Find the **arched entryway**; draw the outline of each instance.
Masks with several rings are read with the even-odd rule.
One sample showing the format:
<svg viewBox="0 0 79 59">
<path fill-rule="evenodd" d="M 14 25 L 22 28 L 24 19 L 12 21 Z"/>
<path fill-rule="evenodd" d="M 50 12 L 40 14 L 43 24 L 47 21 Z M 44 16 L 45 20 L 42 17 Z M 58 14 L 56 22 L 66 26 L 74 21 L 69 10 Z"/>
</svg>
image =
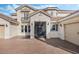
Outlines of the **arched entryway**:
<svg viewBox="0 0 79 59">
<path fill-rule="evenodd" d="M 46 38 L 46 22 L 35 22 L 34 31 L 34 36 L 37 38 L 42 38 L 40 37 Z"/>
</svg>

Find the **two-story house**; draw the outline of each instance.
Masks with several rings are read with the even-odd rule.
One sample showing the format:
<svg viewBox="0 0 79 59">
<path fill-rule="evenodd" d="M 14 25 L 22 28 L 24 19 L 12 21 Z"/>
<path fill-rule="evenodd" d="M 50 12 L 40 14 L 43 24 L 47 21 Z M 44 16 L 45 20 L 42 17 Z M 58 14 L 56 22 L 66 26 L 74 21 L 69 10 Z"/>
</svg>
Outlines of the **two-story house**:
<svg viewBox="0 0 79 59">
<path fill-rule="evenodd" d="M 58 35 L 58 25 L 57 20 L 65 16 L 66 16 L 72 12 L 74 11 L 69 10 L 71 11 L 67 10 L 69 11 L 65 10 L 60 10 L 56 7 L 48 7 L 44 9 L 40 10 L 35 9 L 32 7 L 28 5 L 22 5 L 15 9 L 16 11 L 16 13 L 12 14 L 12 18 L 13 18 L 19 22 L 18 29 L 17 30 L 17 34 L 21 36 L 26 36 L 30 35 L 30 38 L 39 37 L 43 37 L 50 38 L 51 37 L 56 38 L 60 37 Z"/>
<path fill-rule="evenodd" d="M 76 11 L 76 12 L 73 10 L 60 10 L 59 8 L 55 7 L 48 7 L 44 9 L 39 10 L 32 7 L 33 6 L 27 5 L 22 5 L 20 6 L 15 9 L 16 11 L 16 13 L 11 14 L 10 18 L 9 16 L 6 16 L 2 14 L 0 14 L 0 38 L 4 38 L 6 39 L 17 36 L 23 36 L 25 37 L 30 36 L 31 40 L 33 38 L 42 38 L 40 37 L 49 38 L 59 38 L 64 40 L 66 36 L 67 38 L 68 39 L 66 40 L 71 41 L 70 39 L 73 39 L 70 37 L 73 36 L 70 31 L 72 30 L 68 29 L 74 26 L 67 27 L 70 25 L 67 26 L 63 24 L 65 23 L 72 22 L 72 20 L 70 21 L 68 20 L 72 18 L 72 19 L 76 16 L 74 15 L 75 13 L 77 18 L 79 15 L 78 16 L 79 11 Z M 66 22 L 64 21 L 67 17 L 68 21 L 67 19 Z M 79 31 L 75 29 L 77 31 L 77 32 Z M 69 36 L 70 33 L 71 36 Z M 73 27 L 75 28 L 75 26 Z M 75 32 L 74 30 L 73 32 Z M 78 39 L 77 40 L 79 39 L 77 36 Z M 79 42 L 78 40 L 77 42 Z M 65 28 L 66 27 L 68 28 Z"/>
</svg>

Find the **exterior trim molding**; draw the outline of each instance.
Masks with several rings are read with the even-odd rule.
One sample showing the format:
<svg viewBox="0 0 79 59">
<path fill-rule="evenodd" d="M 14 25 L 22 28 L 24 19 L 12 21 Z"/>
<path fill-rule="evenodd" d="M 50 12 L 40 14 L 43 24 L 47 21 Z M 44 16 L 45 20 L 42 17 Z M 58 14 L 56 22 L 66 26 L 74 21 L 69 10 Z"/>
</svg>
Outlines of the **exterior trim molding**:
<svg viewBox="0 0 79 59">
<path fill-rule="evenodd" d="M 29 5 L 22 5 L 18 7 L 15 9 L 17 11 L 24 7 L 27 7 L 33 10 L 36 10 L 34 8 Z"/>
<path fill-rule="evenodd" d="M 51 18 L 52 18 L 50 15 L 45 12 L 41 10 L 36 11 L 38 12 L 34 12 L 28 17 L 31 17 L 36 14 L 41 12 L 42 13 Z"/>
<path fill-rule="evenodd" d="M 14 19 L 10 17 L 0 13 L 0 18 L 1 18 L 11 23 L 18 24 L 18 22 L 14 20 Z"/>
<path fill-rule="evenodd" d="M 70 14 L 65 17 L 62 18 L 58 20 L 58 22 L 67 21 L 68 19 L 79 15 L 79 10 L 77 11 L 76 11 Z"/>
</svg>

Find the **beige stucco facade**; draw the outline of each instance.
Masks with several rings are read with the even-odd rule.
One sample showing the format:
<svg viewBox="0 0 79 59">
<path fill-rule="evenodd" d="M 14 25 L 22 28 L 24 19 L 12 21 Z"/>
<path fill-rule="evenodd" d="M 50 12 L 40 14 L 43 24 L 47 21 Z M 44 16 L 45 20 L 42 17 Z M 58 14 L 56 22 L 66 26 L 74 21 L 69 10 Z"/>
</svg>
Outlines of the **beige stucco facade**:
<svg viewBox="0 0 79 59">
<path fill-rule="evenodd" d="M 4 39 L 8 39 L 16 36 L 27 36 L 29 35 L 31 39 L 35 38 L 35 34 L 36 36 L 35 31 L 36 31 L 35 26 L 36 26 L 35 23 L 37 22 L 41 22 L 39 23 L 44 22 L 47 24 L 43 24 L 47 27 L 43 28 L 46 30 L 45 34 L 46 32 L 45 36 L 46 34 L 46 38 L 59 38 L 63 40 L 66 40 L 75 44 L 79 45 L 79 35 L 78 37 L 79 33 L 79 28 L 76 26 L 79 26 L 79 11 L 74 13 L 69 13 L 70 11 L 69 12 L 67 11 L 60 12 L 60 10 L 54 10 L 56 9 L 52 10 L 54 9 L 47 10 L 49 9 L 43 10 L 35 10 L 31 8 L 33 7 L 25 6 L 21 6 L 21 7 L 16 9 L 16 11 L 15 15 L 12 15 L 11 18 L 14 18 L 12 19 L 17 20 L 13 22 L 18 22 L 18 24 L 16 24 L 12 22 L 7 21 L 6 18 L 4 19 L 0 17 L 0 25 L 4 25 L 3 29 L 4 27 L 4 33 L 3 31 L 4 35 Z M 25 12 L 29 12 L 28 20 L 27 20 L 23 18 L 22 20 L 22 18 L 24 14 L 23 13 Z M 28 26 L 30 26 L 30 33 L 28 30 L 29 30 Z M 54 26 L 52 29 L 53 24 Z M 75 31 L 76 33 L 74 36 Z M 24 29 L 24 32 L 21 32 L 23 31 Z M 26 31 L 27 29 L 27 32 L 25 32 Z M 23 29 L 22 27 L 23 25 Z"/>
<path fill-rule="evenodd" d="M 30 18 L 30 23 L 31 29 L 32 29 L 30 34 L 32 39 L 32 35 L 34 38 L 34 30 L 35 22 L 46 22 L 46 37 L 49 38 L 50 28 L 50 22 L 51 18 L 45 15 L 40 12 L 39 13 L 35 15 Z M 40 16 L 39 17 L 39 15 L 40 15 Z M 41 18 L 41 16 L 42 16 L 42 17 Z M 38 19 L 38 20 L 37 21 L 37 19 Z"/>
<path fill-rule="evenodd" d="M 27 7 L 24 7 L 18 10 L 17 10 L 17 12 L 16 12 L 17 16 L 16 17 L 17 17 L 17 20 L 19 22 L 19 25 L 17 26 L 18 29 L 17 29 L 18 31 L 17 31 L 18 33 L 17 34 L 21 36 L 24 36 L 24 35 L 30 35 L 31 38 L 34 38 L 34 36 L 35 34 L 34 33 L 35 22 L 46 22 L 46 36 L 47 38 L 59 38 L 59 34 L 58 31 L 51 31 L 50 29 L 52 28 L 52 25 L 55 25 L 55 22 L 57 24 L 57 20 L 55 20 L 53 17 L 57 17 L 58 16 L 58 17 L 60 16 L 61 17 L 61 16 L 63 17 L 62 14 L 58 14 L 58 11 L 57 10 L 49 10 L 47 12 L 49 16 L 48 16 L 43 13 L 41 11 L 38 10 L 38 11 L 37 10 L 33 10 Z M 30 11 L 29 14 L 33 14 L 33 13 L 36 13 L 36 14 L 33 15 L 33 16 L 30 17 L 27 22 L 24 23 L 21 22 L 22 12 L 20 11 L 29 10 Z M 27 32 L 27 33 L 23 33 L 21 32 L 21 25 L 27 25 L 27 26 L 30 25 L 30 29 L 31 30 L 30 33 Z M 68 14 L 64 14 L 64 16 L 68 15 Z M 49 17 L 49 16 L 52 16 L 52 17 Z M 52 15 L 51 13 L 53 13 Z M 35 12 L 34 12 L 35 11 Z M 39 12 L 38 11 L 39 11 Z M 37 12 L 37 13 L 36 13 Z M 15 18 L 15 17 L 14 17 Z"/>
<path fill-rule="evenodd" d="M 4 39 L 8 39 L 15 36 L 17 31 L 14 29 L 16 29 L 16 25 L 13 25 L 9 22 L 4 19 L 0 18 L 0 25 L 3 25 L 4 27 L 5 28 L 1 30 L 4 30 Z M 1 31 L 1 33 L 2 33 L 2 32 Z"/>
<path fill-rule="evenodd" d="M 62 26 L 60 26 L 61 29 L 60 30 L 63 32 L 60 32 L 61 34 L 64 34 L 61 36 L 61 38 L 68 41 L 73 43 L 79 45 L 79 34 L 78 33 L 79 33 L 79 27 L 78 27 L 79 26 L 79 16 L 78 15 L 79 12 L 77 12 L 77 14 L 74 14 L 70 16 L 68 19 L 66 19 L 60 22 L 60 24 L 62 24 Z M 72 18 L 71 16 L 73 16 Z M 74 15 L 74 16 L 73 15 Z"/>
</svg>

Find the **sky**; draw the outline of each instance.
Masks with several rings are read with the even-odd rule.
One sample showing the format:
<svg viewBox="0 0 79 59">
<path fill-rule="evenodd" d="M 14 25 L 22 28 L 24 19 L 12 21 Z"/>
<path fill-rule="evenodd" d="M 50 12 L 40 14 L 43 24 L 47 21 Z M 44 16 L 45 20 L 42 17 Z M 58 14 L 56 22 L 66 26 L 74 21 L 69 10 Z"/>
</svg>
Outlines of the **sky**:
<svg viewBox="0 0 79 59">
<path fill-rule="evenodd" d="M 47 7 L 57 7 L 62 10 L 79 10 L 79 4 L 30 4 L 33 8 L 38 9 L 43 9 Z M 0 13 L 2 13 L 6 15 L 9 15 L 16 12 L 15 9 L 21 5 L 19 4 L 0 4 Z"/>
</svg>

